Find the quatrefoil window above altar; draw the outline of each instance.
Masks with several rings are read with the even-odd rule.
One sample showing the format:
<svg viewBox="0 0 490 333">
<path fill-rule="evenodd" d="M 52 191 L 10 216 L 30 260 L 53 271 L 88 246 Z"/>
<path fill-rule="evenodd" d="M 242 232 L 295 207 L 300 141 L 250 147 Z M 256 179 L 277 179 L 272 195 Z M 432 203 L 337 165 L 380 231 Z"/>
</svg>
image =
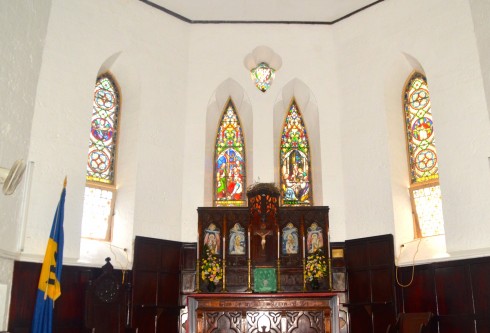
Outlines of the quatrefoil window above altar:
<svg viewBox="0 0 490 333">
<path fill-rule="evenodd" d="M 269 89 L 275 77 L 275 73 L 279 70 L 282 65 L 282 60 L 280 56 L 276 54 L 273 50 L 266 46 L 259 46 L 246 56 L 244 61 L 245 67 L 249 70 L 252 80 L 256 86 L 260 91 L 265 92 Z"/>
</svg>

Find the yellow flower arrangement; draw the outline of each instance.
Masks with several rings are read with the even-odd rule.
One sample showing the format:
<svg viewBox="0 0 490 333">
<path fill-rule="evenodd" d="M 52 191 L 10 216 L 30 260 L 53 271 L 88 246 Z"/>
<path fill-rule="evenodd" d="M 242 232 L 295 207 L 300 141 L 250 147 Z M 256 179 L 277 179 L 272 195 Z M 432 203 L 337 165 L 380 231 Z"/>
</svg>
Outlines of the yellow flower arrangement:
<svg viewBox="0 0 490 333">
<path fill-rule="evenodd" d="M 320 249 L 318 250 L 308 256 L 306 261 L 305 272 L 305 277 L 306 281 L 310 282 L 316 279 L 320 279 L 327 275 L 327 262 L 325 256 Z"/>
<path fill-rule="evenodd" d="M 201 260 L 201 279 L 215 284 L 218 284 L 222 278 L 222 274 L 221 261 L 206 245 L 203 251 L 205 255 Z"/>
</svg>

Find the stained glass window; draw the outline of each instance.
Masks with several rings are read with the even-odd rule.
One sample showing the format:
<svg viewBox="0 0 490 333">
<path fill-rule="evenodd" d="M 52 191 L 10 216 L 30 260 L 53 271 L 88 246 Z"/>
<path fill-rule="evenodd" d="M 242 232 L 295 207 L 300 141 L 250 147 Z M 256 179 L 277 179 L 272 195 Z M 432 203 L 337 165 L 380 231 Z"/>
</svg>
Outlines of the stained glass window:
<svg viewBox="0 0 490 333">
<path fill-rule="evenodd" d="M 109 76 L 102 76 L 97 81 L 94 94 L 91 128 L 87 168 L 87 180 L 110 184 L 114 182 L 114 169 L 115 147 L 117 128 L 117 118 L 119 106 L 118 93 L 113 82 Z"/>
<path fill-rule="evenodd" d="M 281 195 L 282 205 L 287 206 L 293 206 L 312 205 L 312 201 L 310 157 L 308 137 L 301 113 L 295 101 L 293 100 L 289 109 L 285 120 L 281 138 L 280 155 Z"/>
<path fill-rule="evenodd" d="M 404 104 L 409 160 L 411 186 L 410 190 L 415 219 L 416 237 L 425 237 L 444 233 L 444 226 L 442 212 L 442 198 L 439 184 L 438 163 L 435 141 L 430 96 L 426 78 L 421 73 L 414 73 L 409 80 L 405 89 L 404 98 Z"/>
<path fill-rule="evenodd" d="M 93 102 L 86 176 L 87 183 L 85 190 L 84 204 L 82 222 L 82 237 L 101 240 L 110 240 L 116 188 L 114 184 L 115 178 L 115 161 L 119 108 L 119 95 L 118 88 L 109 74 L 104 74 L 97 79 L 93 96 Z"/>
<path fill-rule="evenodd" d="M 215 191 L 215 206 L 242 206 L 246 204 L 245 195 L 246 174 L 245 171 L 245 150 L 244 137 L 238 116 L 234 104 L 230 98 L 224 111 L 220 121 L 216 139 L 214 167 L 215 173 L 214 179 L 215 185 L 214 187 Z"/>
<path fill-rule="evenodd" d="M 275 70 L 265 63 L 260 63 L 259 65 L 251 70 L 251 77 L 255 84 L 257 88 L 263 92 L 265 92 L 269 89 L 272 82 L 275 76 Z"/>
</svg>

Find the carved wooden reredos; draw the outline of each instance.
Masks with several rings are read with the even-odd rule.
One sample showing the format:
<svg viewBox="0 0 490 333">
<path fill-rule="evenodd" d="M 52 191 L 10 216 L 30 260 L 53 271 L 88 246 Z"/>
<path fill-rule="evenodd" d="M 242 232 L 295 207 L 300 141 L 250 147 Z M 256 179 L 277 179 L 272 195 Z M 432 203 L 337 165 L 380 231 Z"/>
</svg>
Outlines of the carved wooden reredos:
<svg viewBox="0 0 490 333">
<path fill-rule="evenodd" d="M 248 207 L 198 207 L 198 264 L 202 258 L 204 246 L 208 246 L 223 262 L 225 267 L 225 275 L 224 280 L 215 291 L 250 292 L 253 281 L 253 269 L 258 268 L 276 268 L 278 291 L 305 291 L 307 287 L 304 282 L 304 260 L 307 256 L 317 250 L 321 250 L 330 260 L 328 206 L 279 207 L 280 192 L 274 184 L 262 184 L 255 185 L 247 191 Z M 206 282 L 201 279 L 199 264 L 197 268 L 198 273 L 197 290 L 204 291 Z M 321 283 L 321 290 L 330 290 L 330 280 L 327 276 Z"/>
</svg>

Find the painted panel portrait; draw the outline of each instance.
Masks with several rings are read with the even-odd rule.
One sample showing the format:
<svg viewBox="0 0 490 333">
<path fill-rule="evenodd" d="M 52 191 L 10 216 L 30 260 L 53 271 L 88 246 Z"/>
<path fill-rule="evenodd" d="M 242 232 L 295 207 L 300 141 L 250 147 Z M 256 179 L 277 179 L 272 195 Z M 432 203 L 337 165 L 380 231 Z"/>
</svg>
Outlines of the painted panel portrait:
<svg viewBox="0 0 490 333">
<path fill-rule="evenodd" d="M 229 238 L 229 253 L 233 255 L 242 255 L 246 253 L 245 238 L 245 232 L 243 227 L 238 223 L 236 223 L 230 231 Z"/>
<path fill-rule="evenodd" d="M 307 243 L 308 253 L 310 254 L 315 252 L 320 249 L 323 249 L 323 235 L 322 228 L 317 225 L 319 224 L 315 223 L 312 223 L 310 227 L 307 230 Z"/>
<path fill-rule="evenodd" d="M 282 229 L 282 253 L 286 255 L 289 254 L 297 254 L 298 252 L 298 230 L 292 223 L 288 223 L 287 226 Z"/>
<path fill-rule="evenodd" d="M 216 226 L 215 224 L 211 223 L 205 231 L 204 243 L 210 250 L 213 254 L 219 254 L 220 252 L 220 231 Z"/>
</svg>

